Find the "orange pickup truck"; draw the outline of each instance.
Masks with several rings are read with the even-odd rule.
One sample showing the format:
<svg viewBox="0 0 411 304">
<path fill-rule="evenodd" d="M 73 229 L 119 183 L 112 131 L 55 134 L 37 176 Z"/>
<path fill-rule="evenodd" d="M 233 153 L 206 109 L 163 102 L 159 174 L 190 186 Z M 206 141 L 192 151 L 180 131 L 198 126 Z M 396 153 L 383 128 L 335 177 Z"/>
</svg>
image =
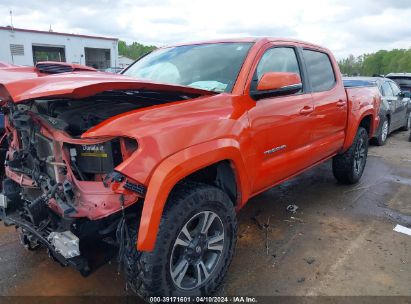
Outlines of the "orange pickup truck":
<svg viewBox="0 0 411 304">
<path fill-rule="evenodd" d="M 0 69 L 0 101 L 5 117 L 5 174 L 0 201 L 1 218 L 5 224 L 18 226 L 22 242 L 29 250 L 45 245 L 53 258 L 63 265 L 75 266 L 85 276 L 93 270 L 89 250 L 93 242 L 107 242 L 118 247 L 119 257 L 126 273 L 128 286 L 142 297 L 169 295 L 208 295 L 213 293 L 223 280 L 234 254 L 237 234 L 236 211 L 240 210 L 251 197 L 331 158 L 334 176 L 341 183 L 355 184 L 361 177 L 366 164 L 369 139 L 377 128 L 380 99 L 377 87 L 344 88 L 338 66 L 332 54 L 326 49 L 309 43 L 282 39 L 260 38 L 202 42 L 161 48 L 141 58 L 119 75 L 107 74 L 79 65 L 49 62 L 39 63 L 35 68 L 11 66 Z"/>
</svg>

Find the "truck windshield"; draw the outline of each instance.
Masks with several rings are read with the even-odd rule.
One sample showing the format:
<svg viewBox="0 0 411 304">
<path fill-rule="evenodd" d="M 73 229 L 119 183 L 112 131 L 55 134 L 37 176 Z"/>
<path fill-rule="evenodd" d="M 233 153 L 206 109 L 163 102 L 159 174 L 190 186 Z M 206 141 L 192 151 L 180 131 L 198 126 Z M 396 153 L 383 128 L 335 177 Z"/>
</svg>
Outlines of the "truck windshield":
<svg viewBox="0 0 411 304">
<path fill-rule="evenodd" d="M 157 50 L 143 57 L 128 68 L 123 74 L 135 78 L 151 80 L 157 82 L 182 85 L 217 92 L 230 92 L 237 78 L 239 72 L 252 43 L 213 43 L 207 44 L 189 45 L 165 48 Z"/>
</svg>

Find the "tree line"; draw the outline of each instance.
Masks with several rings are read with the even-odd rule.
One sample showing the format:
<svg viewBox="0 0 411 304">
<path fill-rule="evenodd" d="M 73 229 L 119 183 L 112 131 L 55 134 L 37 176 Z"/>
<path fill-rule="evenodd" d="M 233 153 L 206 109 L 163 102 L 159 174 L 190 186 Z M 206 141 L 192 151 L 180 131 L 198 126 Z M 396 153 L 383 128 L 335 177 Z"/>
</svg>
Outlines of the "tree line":
<svg viewBox="0 0 411 304">
<path fill-rule="evenodd" d="M 411 72 L 411 48 L 409 49 L 395 49 L 390 51 L 382 50 L 375 53 L 366 54 L 356 57 L 354 55 L 350 55 L 346 58 L 341 60 L 338 62 L 342 73 L 346 75 L 353 76 L 361 75 L 362 76 L 383 75 L 394 72 Z M 150 45 L 145 45 L 135 42 L 128 44 L 124 41 L 119 41 L 118 46 L 119 55 L 121 55 L 135 60 L 157 48 L 156 46 Z"/>
<path fill-rule="evenodd" d="M 128 44 L 124 41 L 120 40 L 118 44 L 118 49 L 119 55 L 127 57 L 131 59 L 135 60 L 148 53 L 157 48 L 156 46 L 148 45 L 144 45 L 137 42 L 133 42 L 132 44 Z"/>
<path fill-rule="evenodd" d="M 390 51 L 381 50 L 375 53 L 361 55 L 357 57 L 350 55 L 346 58 L 339 61 L 340 70 L 344 74 L 351 76 L 364 76 L 383 75 L 395 72 L 411 72 L 411 48 L 409 49 L 394 49 Z"/>
</svg>

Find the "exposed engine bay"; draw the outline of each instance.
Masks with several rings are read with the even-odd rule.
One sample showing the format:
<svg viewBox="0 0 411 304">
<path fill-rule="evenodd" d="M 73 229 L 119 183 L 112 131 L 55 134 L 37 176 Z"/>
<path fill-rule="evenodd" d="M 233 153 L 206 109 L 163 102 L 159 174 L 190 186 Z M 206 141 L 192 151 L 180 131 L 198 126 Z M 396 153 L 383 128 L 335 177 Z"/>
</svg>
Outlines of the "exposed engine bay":
<svg viewBox="0 0 411 304">
<path fill-rule="evenodd" d="M 119 114 L 155 105 L 176 101 L 192 98 L 194 96 L 182 96 L 177 94 L 152 92 L 128 91 L 108 91 L 89 98 L 78 100 L 62 99 L 40 100 L 32 101 L 30 105 L 25 106 L 26 109 L 36 113 L 53 127 L 60 130 L 65 131 L 73 137 L 77 137 L 92 127 L 107 119 L 115 116 Z"/>
<path fill-rule="evenodd" d="M 73 100 L 67 99 L 45 99 L 31 100 L 18 105 L 10 103 L 2 109 L 6 116 L 6 138 L 8 147 L 5 157 L 5 176 L 2 193 L 0 197 L 0 214 L 6 225 L 14 225 L 20 228 L 22 242 L 29 250 L 45 244 L 53 257 L 64 265 L 71 264 L 86 275 L 90 270 L 88 264 L 81 251 L 86 239 L 97 236 L 103 239 L 107 239 L 121 247 L 124 242 L 125 220 L 127 216 L 134 216 L 139 207 L 135 203 L 144 198 L 145 187 L 129 179 L 114 169 L 138 149 L 137 139 L 124 137 L 84 140 L 80 138 L 82 133 L 110 118 L 123 113 L 155 105 L 192 98 L 193 96 L 183 96 L 173 93 L 169 93 L 129 91 L 109 91 L 84 99 Z M 58 140 L 53 136 L 58 133 Z"/>
</svg>

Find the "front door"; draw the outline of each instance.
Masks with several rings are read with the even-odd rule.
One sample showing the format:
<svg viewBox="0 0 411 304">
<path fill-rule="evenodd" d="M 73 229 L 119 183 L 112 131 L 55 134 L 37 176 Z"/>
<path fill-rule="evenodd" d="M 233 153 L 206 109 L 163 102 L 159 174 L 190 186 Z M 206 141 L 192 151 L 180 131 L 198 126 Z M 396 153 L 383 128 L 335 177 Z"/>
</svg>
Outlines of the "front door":
<svg viewBox="0 0 411 304">
<path fill-rule="evenodd" d="M 392 88 L 389 83 L 389 81 L 385 80 L 382 84 L 382 91 L 383 99 L 388 102 L 389 107 L 390 115 L 390 126 L 389 131 L 390 133 L 398 128 L 400 121 L 397 109 L 397 98 L 394 94 Z"/>
<path fill-rule="evenodd" d="M 308 146 L 310 142 L 311 114 L 314 110 L 311 94 L 306 92 L 304 86 L 302 91 L 293 95 L 262 98 L 257 101 L 254 107 L 249 110 L 248 115 L 251 128 L 251 135 L 256 151 L 256 175 L 254 179 L 253 192 L 258 192 L 296 173 L 309 165 Z M 252 87 L 256 85 L 264 73 L 271 72 L 290 72 L 299 74 L 302 79 L 301 65 L 297 55 L 297 51 L 294 47 L 269 45 L 260 59 L 254 74 Z"/>
<path fill-rule="evenodd" d="M 395 115 L 397 118 L 398 123 L 397 128 L 404 126 L 407 122 L 407 111 L 408 99 L 403 97 L 401 94 L 401 91 L 397 84 L 393 81 L 389 81 L 390 84 L 392 89 L 395 100 Z"/>
</svg>

